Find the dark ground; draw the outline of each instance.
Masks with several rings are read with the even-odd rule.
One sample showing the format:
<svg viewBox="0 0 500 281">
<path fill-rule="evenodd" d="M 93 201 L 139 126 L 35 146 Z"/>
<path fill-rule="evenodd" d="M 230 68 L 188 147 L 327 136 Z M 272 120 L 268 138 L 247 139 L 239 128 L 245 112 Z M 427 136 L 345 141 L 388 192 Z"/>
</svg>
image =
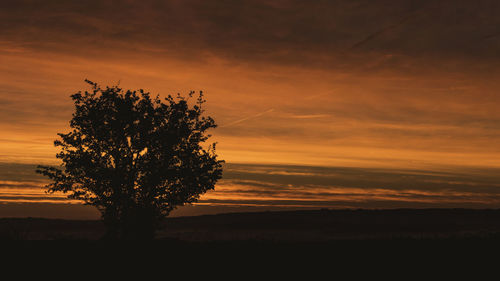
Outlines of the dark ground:
<svg viewBox="0 0 500 281">
<path fill-rule="evenodd" d="M 210 272 L 218 276 L 231 269 L 261 279 L 262 269 L 295 275 L 294 271 L 302 271 L 307 280 L 316 279 L 308 275 L 317 272 L 325 272 L 336 275 L 339 270 L 353 276 L 385 276 L 391 272 L 399 277 L 410 275 L 429 278 L 428 272 L 438 270 L 444 274 L 441 279 L 449 278 L 448 273 L 467 270 L 475 276 L 480 272 L 471 270 L 470 263 L 479 264 L 484 272 L 496 268 L 500 249 L 500 210 L 446 209 L 399 209 L 395 210 L 330 210 L 241 213 L 168 218 L 163 230 L 158 232 L 156 241 L 125 242 L 100 240 L 105 231 L 101 221 L 62 220 L 31 218 L 0 218 L 0 254 L 13 265 L 44 264 L 43 268 L 63 267 L 71 271 L 80 268 L 106 268 L 111 271 L 115 270 L 110 264 L 121 264 L 120 273 L 126 275 L 140 263 L 152 273 L 151 268 L 168 268 L 175 271 L 185 267 L 191 268 L 182 274 L 203 274 Z"/>
<path fill-rule="evenodd" d="M 388 240 L 461 240 L 479 239 L 500 240 L 500 210 L 446 209 L 397 209 L 395 210 L 328 210 L 240 213 L 168 218 L 162 230 L 157 233 L 157 240 L 184 243 L 230 243 L 251 242 L 274 243 L 320 243 L 341 241 Z M 0 218 L 0 240 L 6 241 L 21 240 L 69 240 L 90 241 L 99 240 L 105 232 L 101 221 L 62 220 L 35 218 Z"/>
</svg>

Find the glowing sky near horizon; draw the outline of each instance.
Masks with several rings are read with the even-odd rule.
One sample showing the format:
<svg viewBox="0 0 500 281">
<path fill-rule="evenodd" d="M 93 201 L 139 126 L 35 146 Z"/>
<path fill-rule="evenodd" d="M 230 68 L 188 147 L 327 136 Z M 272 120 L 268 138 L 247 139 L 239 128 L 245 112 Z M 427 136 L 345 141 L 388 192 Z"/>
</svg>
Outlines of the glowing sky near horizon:
<svg viewBox="0 0 500 281">
<path fill-rule="evenodd" d="M 207 113 L 215 118 L 219 126 L 213 133 L 213 141 L 217 141 L 219 155 L 229 163 L 239 163 L 420 170 L 457 172 L 478 169 L 496 171 L 500 168 L 500 92 L 500 56 L 500 3 L 496 1 L 398 1 L 380 0 L 298 1 L 286 0 L 264 1 L 110 1 L 62 1 L 9 0 L 0 2 L 0 163 L 55 164 L 53 141 L 57 132 L 66 132 L 73 108 L 69 95 L 89 88 L 82 80 L 89 79 L 104 85 L 120 84 L 125 89 L 144 89 L 154 94 L 163 95 L 203 90 L 207 99 Z"/>
</svg>

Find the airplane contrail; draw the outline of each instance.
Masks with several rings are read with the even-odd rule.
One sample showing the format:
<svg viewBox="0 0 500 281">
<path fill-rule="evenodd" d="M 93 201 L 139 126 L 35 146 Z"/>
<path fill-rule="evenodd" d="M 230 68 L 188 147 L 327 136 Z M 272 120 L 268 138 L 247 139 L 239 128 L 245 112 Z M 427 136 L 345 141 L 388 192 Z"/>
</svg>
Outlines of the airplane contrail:
<svg viewBox="0 0 500 281">
<path fill-rule="evenodd" d="M 237 124 L 238 124 L 247 120 L 255 118 L 271 112 L 274 111 L 274 108 L 272 108 L 266 111 L 262 112 L 261 112 L 257 114 L 246 117 L 232 122 L 231 123 L 220 126 L 221 127 L 226 127 L 231 126 Z"/>
<path fill-rule="evenodd" d="M 349 48 L 350 50 L 355 49 L 377 37 L 382 34 L 390 30 L 402 25 L 415 17 L 422 11 L 428 7 L 422 7 L 409 12 L 407 15 L 398 21 L 375 32 L 354 44 Z"/>
</svg>

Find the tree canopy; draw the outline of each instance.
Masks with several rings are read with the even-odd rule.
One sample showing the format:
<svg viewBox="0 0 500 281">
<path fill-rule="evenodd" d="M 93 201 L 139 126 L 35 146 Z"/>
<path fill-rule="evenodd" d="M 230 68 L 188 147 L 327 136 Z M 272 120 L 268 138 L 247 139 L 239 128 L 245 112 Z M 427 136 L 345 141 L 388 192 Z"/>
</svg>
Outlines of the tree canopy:
<svg viewBox="0 0 500 281">
<path fill-rule="evenodd" d="M 61 151 L 55 156 L 62 161 L 61 167 L 39 166 L 37 171 L 53 180 L 47 186 L 48 192 L 61 192 L 68 193 L 68 198 L 82 200 L 86 204 L 97 207 L 107 228 L 109 237 L 125 239 L 132 238 L 152 238 L 162 219 L 178 206 L 197 201 L 202 193 L 215 188 L 216 181 L 222 177 L 222 160 L 218 160 L 215 151 L 215 143 L 202 147 L 209 137 L 206 131 L 217 126 L 210 116 L 204 116 L 202 106 L 205 101 L 201 91 L 197 94 L 190 92 L 187 98 L 178 95 L 174 98 L 170 95 L 163 99 L 153 97 L 143 90 L 136 91 L 124 90 L 116 86 L 103 89 L 96 83 L 86 80 L 91 86 L 93 90 L 71 95 L 76 107 L 70 122 L 71 131 L 67 133 L 59 133 L 59 138 L 54 143 Z"/>
</svg>

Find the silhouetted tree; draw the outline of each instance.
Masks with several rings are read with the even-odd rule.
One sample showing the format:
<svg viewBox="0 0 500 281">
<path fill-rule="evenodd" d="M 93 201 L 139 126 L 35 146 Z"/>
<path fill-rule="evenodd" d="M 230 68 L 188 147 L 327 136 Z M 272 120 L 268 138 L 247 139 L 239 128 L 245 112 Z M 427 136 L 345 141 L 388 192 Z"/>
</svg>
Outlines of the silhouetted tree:
<svg viewBox="0 0 500 281">
<path fill-rule="evenodd" d="M 46 186 L 49 192 L 61 191 L 69 194 L 67 198 L 83 200 L 87 204 L 97 207 L 107 228 L 107 237 L 119 239 L 152 239 L 161 222 L 175 207 L 188 203 L 196 202 L 200 195 L 211 189 L 222 175 L 222 160 L 217 160 L 214 142 L 205 149 L 200 145 L 210 137 L 206 131 L 217 126 L 212 118 L 203 116 L 202 105 L 205 101 L 201 91 L 193 105 L 189 105 L 188 100 L 196 94 L 189 92 L 189 98 L 169 96 L 162 101 L 158 96 L 152 98 L 149 93 L 142 91 L 125 91 L 116 86 L 102 89 L 95 83 L 84 80 L 92 86 L 92 91 L 79 92 L 71 96 L 75 104 L 75 111 L 70 122 L 72 130 L 66 134 L 59 133 L 60 138 L 53 143 L 62 150 L 55 156 L 62 161 L 61 168 L 46 166 L 38 166 L 37 172 L 49 177 L 53 181 Z"/>
</svg>

